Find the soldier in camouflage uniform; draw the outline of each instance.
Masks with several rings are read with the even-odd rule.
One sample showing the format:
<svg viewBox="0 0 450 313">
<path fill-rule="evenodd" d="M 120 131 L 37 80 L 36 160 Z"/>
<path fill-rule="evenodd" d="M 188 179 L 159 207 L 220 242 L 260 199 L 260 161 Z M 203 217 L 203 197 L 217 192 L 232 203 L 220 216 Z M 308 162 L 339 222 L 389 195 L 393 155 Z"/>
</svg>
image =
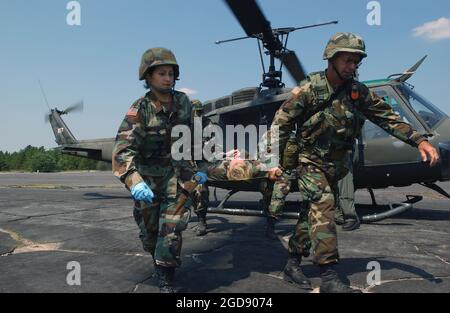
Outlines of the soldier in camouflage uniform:
<svg viewBox="0 0 450 313">
<path fill-rule="evenodd" d="M 350 33 L 338 33 L 331 38 L 325 50 L 324 59 L 329 62 L 326 71 L 311 74 L 292 91 L 292 96 L 280 108 L 276 113 L 270 131 L 279 133 L 279 142 L 271 141 L 279 146 L 279 151 L 283 151 L 291 133 L 296 128 L 297 140 L 300 146 L 297 171 L 299 188 L 305 199 L 309 201 L 308 225 L 313 251 L 313 262 L 319 265 L 322 281 L 321 292 L 350 292 L 354 290 L 343 283 L 338 277 L 335 266 L 339 259 L 337 244 L 336 228 L 334 220 L 335 208 L 335 192 L 337 182 L 347 174 L 348 170 L 345 166 L 346 155 L 351 148 L 355 138 L 360 134 L 365 118 L 367 118 L 394 136 L 414 147 L 418 147 L 423 161 L 430 159 L 430 165 L 434 166 L 439 158 L 437 151 L 423 136 L 414 130 L 397 115 L 387 103 L 369 91 L 367 87 L 354 79 L 354 74 L 363 58 L 367 57 L 364 41 L 360 37 Z M 301 270 L 300 266 L 302 251 L 298 251 L 296 242 L 301 241 L 303 236 L 307 236 L 306 232 L 299 231 L 290 239 L 288 260 L 285 273 L 295 273 L 301 285 L 308 280 Z"/>
<path fill-rule="evenodd" d="M 174 292 L 173 281 L 175 268 L 181 265 L 180 256 L 182 240 L 181 232 L 186 228 L 189 218 L 189 212 L 185 208 L 177 209 L 175 204 L 180 193 L 180 171 L 187 171 L 194 175 L 194 167 L 190 161 L 175 161 L 171 154 L 171 146 L 178 138 L 171 137 L 171 129 L 177 125 L 186 125 L 190 128 L 191 116 L 191 102 L 185 94 L 174 90 L 175 81 L 179 75 L 179 67 L 172 52 L 163 48 L 151 48 L 144 53 L 139 70 L 139 80 L 146 80 L 146 88 L 150 89 L 146 95 L 133 103 L 120 126 L 113 149 L 112 166 L 114 175 L 120 179 L 131 192 L 134 199 L 134 209 L 133 214 L 136 222 L 140 229 L 140 237 L 144 250 L 152 254 L 161 292 Z"/>
</svg>

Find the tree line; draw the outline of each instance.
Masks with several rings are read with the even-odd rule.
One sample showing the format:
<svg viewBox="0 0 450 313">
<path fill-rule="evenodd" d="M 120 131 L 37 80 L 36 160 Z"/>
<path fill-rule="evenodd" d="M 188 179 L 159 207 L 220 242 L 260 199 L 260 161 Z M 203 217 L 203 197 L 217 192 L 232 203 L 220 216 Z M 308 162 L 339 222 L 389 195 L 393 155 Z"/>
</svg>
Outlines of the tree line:
<svg viewBox="0 0 450 313">
<path fill-rule="evenodd" d="M 111 166 L 109 163 L 67 155 L 56 149 L 47 150 L 43 147 L 35 147 L 28 145 L 27 147 L 17 152 L 12 153 L 0 151 L 0 171 L 10 171 L 51 172 L 77 170 L 97 170 L 104 171 L 111 170 Z"/>
</svg>

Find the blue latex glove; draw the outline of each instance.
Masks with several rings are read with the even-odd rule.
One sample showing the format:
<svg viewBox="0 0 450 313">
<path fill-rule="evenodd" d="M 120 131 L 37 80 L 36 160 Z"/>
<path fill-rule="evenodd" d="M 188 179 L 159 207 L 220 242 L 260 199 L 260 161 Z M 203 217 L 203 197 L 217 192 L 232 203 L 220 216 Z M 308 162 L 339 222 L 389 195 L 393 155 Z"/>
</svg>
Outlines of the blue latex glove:
<svg viewBox="0 0 450 313">
<path fill-rule="evenodd" d="M 200 178 L 201 179 L 197 182 L 200 184 L 203 184 L 207 182 L 207 174 L 203 172 L 198 172 L 193 176 L 196 176 Z"/>
<path fill-rule="evenodd" d="M 134 199 L 138 201 L 144 201 L 150 203 L 151 203 L 154 197 L 154 195 L 150 187 L 144 182 L 140 182 L 131 188 L 131 193 Z"/>
</svg>

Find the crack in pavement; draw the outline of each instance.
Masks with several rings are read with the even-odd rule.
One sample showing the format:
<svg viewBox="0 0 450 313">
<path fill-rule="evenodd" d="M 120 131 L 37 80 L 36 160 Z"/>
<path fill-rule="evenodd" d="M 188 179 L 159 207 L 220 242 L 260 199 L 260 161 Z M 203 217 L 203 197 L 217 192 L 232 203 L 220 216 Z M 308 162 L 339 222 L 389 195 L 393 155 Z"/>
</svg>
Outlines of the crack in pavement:
<svg viewBox="0 0 450 313">
<path fill-rule="evenodd" d="M 19 234 L 13 231 L 2 229 L 0 227 L 0 232 L 7 234 L 16 242 L 18 243 L 18 246 L 8 253 L 0 255 L 3 256 L 7 256 L 15 254 L 31 252 L 42 251 L 53 251 L 58 250 L 60 243 L 48 243 L 42 244 L 36 243 L 23 237 Z"/>
<path fill-rule="evenodd" d="M 61 249 L 62 244 L 64 241 L 49 243 L 37 243 L 23 237 L 19 233 L 9 230 L 1 229 L 0 227 L 0 232 L 8 234 L 12 239 L 18 243 L 18 246 L 11 251 L 0 255 L 1 257 L 18 254 L 24 253 L 41 252 L 53 252 L 51 251 L 64 252 L 75 253 L 97 255 L 126 256 L 141 257 L 151 257 L 140 253 L 127 252 L 118 254 L 105 251 L 95 251 L 81 250 Z M 82 236 L 80 237 L 85 237 L 90 235 Z"/>
<path fill-rule="evenodd" d="M 423 249 L 421 250 L 418 246 L 414 245 L 414 249 L 415 248 L 417 252 L 421 252 L 429 256 L 435 257 L 436 258 L 442 262 L 448 265 L 450 265 L 450 262 L 449 262 L 442 257 L 436 254 L 434 254 Z"/>
<path fill-rule="evenodd" d="M 45 214 L 27 216 L 14 214 L 15 213 L 5 212 L 0 212 L 0 213 L 13 216 L 21 217 L 21 218 L 9 221 L 6 221 L 6 223 L 14 222 L 18 221 L 44 217 L 54 216 L 61 215 L 68 215 L 77 213 L 81 212 L 98 210 L 111 208 L 109 207 L 111 206 L 103 206 L 105 207 L 100 207 L 83 209 L 66 212 L 62 212 Z"/>
<path fill-rule="evenodd" d="M 94 219 L 90 219 L 89 222 L 102 223 L 104 222 L 117 221 L 131 219 L 134 217 L 130 215 L 131 216 L 122 217 L 107 219 L 96 220 Z M 73 218 L 61 218 L 61 220 L 68 221 L 76 221 L 82 223 L 86 221 L 82 220 Z"/>
<path fill-rule="evenodd" d="M 148 277 L 142 280 L 137 282 L 132 290 L 128 291 L 128 293 L 135 293 L 139 287 L 139 285 L 141 285 L 145 283 L 145 282 L 150 280 L 156 277 L 156 272 L 153 273 Z"/>
<path fill-rule="evenodd" d="M 390 283 L 408 281 L 423 281 L 438 282 L 438 280 L 446 279 L 450 279 L 450 276 L 434 276 L 434 278 L 427 278 L 413 277 L 409 277 L 394 279 L 390 280 L 380 281 L 379 284 L 374 285 L 363 288 L 358 287 L 358 289 L 360 289 L 365 292 L 370 292 L 370 289 L 372 289 L 379 286 Z"/>
<path fill-rule="evenodd" d="M 195 261 L 193 262 L 200 263 L 194 259 L 194 258 L 198 258 L 198 256 L 215 252 L 224 248 L 227 246 L 229 246 L 237 244 L 241 245 L 244 244 L 248 244 L 255 243 L 260 246 L 261 242 L 257 240 L 252 240 L 240 241 L 236 242 L 235 239 L 230 239 L 221 245 L 217 247 L 197 253 L 187 254 L 186 257 L 193 258 L 193 260 Z"/>
</svg>

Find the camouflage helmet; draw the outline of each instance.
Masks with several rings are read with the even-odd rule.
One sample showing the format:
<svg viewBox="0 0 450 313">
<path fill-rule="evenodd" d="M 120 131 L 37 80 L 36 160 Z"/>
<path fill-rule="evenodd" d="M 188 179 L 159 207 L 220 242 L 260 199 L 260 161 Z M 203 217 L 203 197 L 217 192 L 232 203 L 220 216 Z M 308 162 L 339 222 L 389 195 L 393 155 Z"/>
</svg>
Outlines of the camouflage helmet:
<svg viewBox="0 0 450 313">
<path fill-rule="evenodd" d="M 197 111 L 201 111 L 203 110 L 203 106 L 200 100 L 194 99 L 196 100 L 191 100 L 192 110 Z"/>
<path fill-rule="evenodd" d="M 143 81 L 148 70 L 157 66 L 164 65 L 172 65 L 174 69 L 174 75 L 176 80 L 179 75 L 179 66 L 176 59 L 174 54 L 170 50 L 163 48 L 151 48 L 144 53 L 142 57 L 141 63 L 139 69 L 139 79 Z"/>
<path fill-rule="evenodd" d="M 351 33 L 337 33 L 330 39 L 325 49 L 323 59 L 326 60 L 332 59 L 338 52 L 345 52 L 356 53 L 361 55 L 361 59 L 367 57 L 365 44 L 363 39 L 359 36 Z"/>
</svg>

